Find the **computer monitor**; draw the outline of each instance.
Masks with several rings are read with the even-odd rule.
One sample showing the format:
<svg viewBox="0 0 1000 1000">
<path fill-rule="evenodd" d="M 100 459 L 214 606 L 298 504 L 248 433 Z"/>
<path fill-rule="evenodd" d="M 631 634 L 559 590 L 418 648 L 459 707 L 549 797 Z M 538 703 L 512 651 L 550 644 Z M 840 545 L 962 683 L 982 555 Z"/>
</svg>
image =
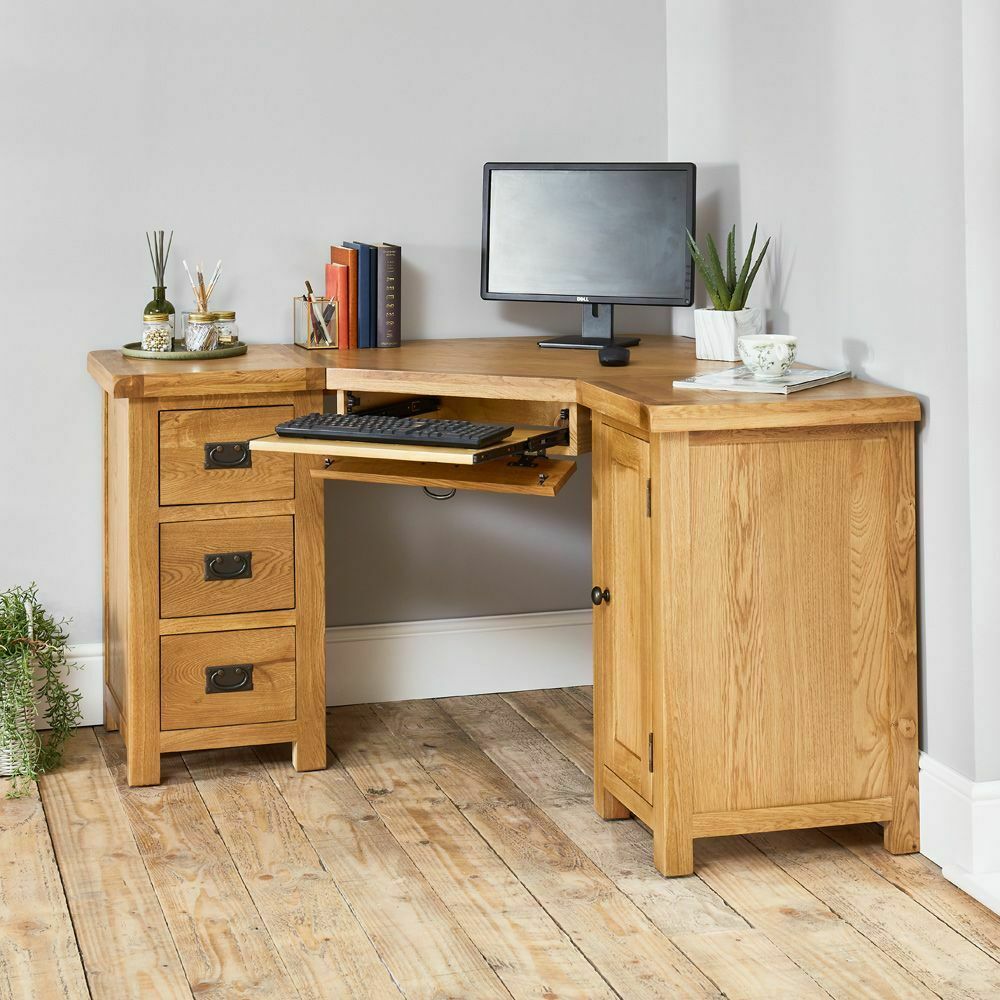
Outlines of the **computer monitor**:
<svg viewBox="0 0 1000 1000">
<path fill-rule="evenodd" d="M 613 304 L 689 306 L 693 303 L 693 272 L 684 230 L 694 231 L 696 166 L 688 163 L 487 163 L 484 167 L 481 286 L 483 299 L 526 301 L 577 302 L 583 304 L 583 335 L 557 337 L 538 342 L 545 347 L 601 348 L 613 340 Z M 639 343 L 634 339 L 614 341 L 624 347 Z"/>
</svg>

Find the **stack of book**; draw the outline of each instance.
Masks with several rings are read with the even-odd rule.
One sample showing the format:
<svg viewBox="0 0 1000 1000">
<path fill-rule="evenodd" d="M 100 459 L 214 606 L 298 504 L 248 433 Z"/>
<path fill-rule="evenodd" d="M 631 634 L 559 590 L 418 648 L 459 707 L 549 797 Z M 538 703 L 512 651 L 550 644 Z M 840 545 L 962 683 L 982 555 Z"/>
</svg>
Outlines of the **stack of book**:
<svg viewBox="0 0 1000 1000">
<path fill-rule="evenodd" d="M 400 341 L 401 271 L 401 249 L 398 245 L 382 243 L 376 245 L 346 240 L 342 245 L 330 247 L 330 263 L 326 265 L 326 297 L 338 300 L 337 348 L 344 349 L 399 347 Z"/>
</svg>

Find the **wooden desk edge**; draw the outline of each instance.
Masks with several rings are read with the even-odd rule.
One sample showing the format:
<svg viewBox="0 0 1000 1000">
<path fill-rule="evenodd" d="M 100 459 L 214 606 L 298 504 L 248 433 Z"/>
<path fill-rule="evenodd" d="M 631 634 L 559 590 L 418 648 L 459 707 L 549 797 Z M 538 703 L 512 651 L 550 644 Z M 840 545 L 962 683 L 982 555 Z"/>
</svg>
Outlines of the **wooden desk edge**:
<svg viewBox="0 0 1000 1000">
<path fill-rule="evenodd" d="M 216 369 L 211 367 L 213 361 L 205 362 L 205 367 L 198 371 L 182 370 L 172 371 L 170 365 L 174 362 L 161 362 L 165 366 L 157 371 L 117 374 L 106 365 L 100 355 L 118 352 L 96 351 L 87 354 L 87 371 L 111 398 L 165 398 L 198 395 L 228 395 L 248 393 L 285 391 L 293 392 L 323 389 L 325 380 L 325 368 L 305 366 L 279 366 L 254 370 L 241 370 L 229 367 Z"/>
<path fill-rule="evenodd" d="M 116 351 L 96 351 L 88 354 L 87 370 L 111 398 L 173 397 L 366 388 L 375 391 L 474 396 L 545 401 L 576 402 L 616 420 L 653 433 L 920 421 L 921 409 L 918 398 L 891 388 L 862 383 L 872 394 L 841 398 L 806 393 L 767 399 L 719 392 L 708 402 L 702 392 L 690 403 L 658 402 L 648 389 L 616 383 L 613 375 L 589 379 L 574 375 L 561 376 L 383 370 L 328 366 L 328 359 L 306 356 L 299 359 L 289 345 L 261 345 L 276 354 L 274 366 L 243 370 L 238 367 L 213 368 L 211 362 L 193 372 L 182 365 L 174 371 L 168 361 L 154 371 L 129 372 L 116 370 L 122 360 Z"/>
</svg>

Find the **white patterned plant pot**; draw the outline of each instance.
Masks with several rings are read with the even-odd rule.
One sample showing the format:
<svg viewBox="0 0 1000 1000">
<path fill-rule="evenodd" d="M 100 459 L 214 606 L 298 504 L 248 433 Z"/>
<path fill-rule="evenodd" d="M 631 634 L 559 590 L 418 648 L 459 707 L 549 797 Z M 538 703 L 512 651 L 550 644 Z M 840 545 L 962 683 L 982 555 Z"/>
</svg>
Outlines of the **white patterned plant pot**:
<svg viewBox="0 0 1000 1000">
<path fill-rule="evenodd" d="M 765 310 L 761 308 L 746 308 L 738 311 L 727 311 L 712 309 L 696 309 L 694 313 L 696 356 L 700 360 L 739 361 L 738 338 L 747 335 L 762 335 L 766 333 Z"/>
</svg>

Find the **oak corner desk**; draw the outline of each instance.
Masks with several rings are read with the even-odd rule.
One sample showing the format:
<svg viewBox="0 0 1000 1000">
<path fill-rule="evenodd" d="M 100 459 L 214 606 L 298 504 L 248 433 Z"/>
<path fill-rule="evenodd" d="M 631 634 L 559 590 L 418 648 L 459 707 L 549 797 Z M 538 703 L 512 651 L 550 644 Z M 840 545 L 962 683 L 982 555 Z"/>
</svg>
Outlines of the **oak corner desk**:
<svg viewBox="0 0 1000 1000">
<path fill-rule="evenodd" d="M 251 346 L 245 357 L 207 362 L 143 362 L 104 350 L 89 355 L 88 369 L 103 389 L 105 405 L 105 724 L 123 730 L 130 785 L 158 783 L 163 752 L 290 741 L 296 769 L 325 767 L 323 480 L 346 480 L 554 496 L 575 468 L 572 457 L 593 449 L 595 806 L 608 819 L 634 815 L 653 829 L 655 866 L 669 876 L 691 873 L 695 837 L 873 821 L 884 823 L 884 846 L 895 854 L 918 851 L 914 436 L 920 403 L 908 393 L 854 379 L 789 396 L 674 391 L 672 380 L 720 366 L 695 360 L 692 341 L 646 336 L 626 369 L 601 369 L 593 352 L 538 350 L 533 339 L 415 340 L 396 350 L 306 351 L 289 345 Z M 560 444 L 517 460 L 482 463 L 373 444 L 369 449 L 274 438 L 275 423 L 323 408 L 327 392 L 339 412 L 379 409 L 418 396 L 433 397 L 439 416 L 509 422 L 532 431 L 563 429 Z"/>
</svg>

